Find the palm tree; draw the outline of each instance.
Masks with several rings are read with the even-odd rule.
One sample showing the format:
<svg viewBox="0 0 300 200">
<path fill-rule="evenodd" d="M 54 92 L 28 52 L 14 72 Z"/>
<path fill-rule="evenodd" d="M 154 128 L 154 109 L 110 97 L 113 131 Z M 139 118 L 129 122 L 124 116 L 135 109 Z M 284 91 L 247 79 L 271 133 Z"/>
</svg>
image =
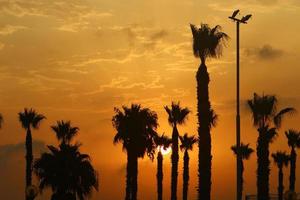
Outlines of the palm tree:
<svg viewBox="0 0 300 200">
<path fill-rule="evenodd" d="M 179 133 L 177 128 L 177 124 L 180 125 L 185 123 L 190 112 L 190 111 L 187 107 L 183 108 L 180 106 L 180 102 L 176 103 L 172 101 L 171 108 L 167 106 L 164 107 L 166 111 L 168 114 L 168 121 L 170 125 L 171 125 L 173 129 L 172 134 L 172 152 L 171 159 L 172 163 L 171 176 L 171 200 L 177 200 L 177 188 L 178 168 L 178 162 L 179 158 L 178 147 L 178 141 Z"/>
<path fill-rule="evenodd" d="M 26 140 L 25 144 L 26 150 L 26 188 L 32 185 L 32 164 L 33 160 L 32 145 L 32 140 L 31 129 L 38 129 L 39 125 L 44 118 L 45 120 L 45 116 L 41 114 L 39 114 L 34 110 L 31 108 L 29 109 L 25 108 L 23 112 L 18 112 L 19 120 L 23 128 L 26 130 Z M 31 198 L 25 194 L 26 198 L 26 200 L 31 200 Z"/>
<path fill-rule="evenodd" d="M 283 200 L 283 194 L 284 190 L 283 181 L 283 168 L 284 166 L 288 166 L 288 164 L 290 160 L 290 156 L 283 152 L 278 151 L 278 152 L 272 154 L 272 156 L 274 160 L 274 162 L 277 166 L 279 170 L 278 175 L 278 200 Z"/>
<path fill-rule="evenodd" d="M 189 156 L 188 151 L 193 149 L 193 145 L 198 141 L 196 137 L 193 135 L 189 137 L 187 133 L 185 133 L 184 136 L 179 136 L 181 143 L 180 147 L 181 151 L 184 151 L 184 159 L 183 176 L 183 200 L 187 200 L 188 192 L 189 173 Z"/>
<path fill-rule="evenodd" d="M 155 142 L 157 149 L 158 147 L 157 164 L 157 198 L 158 200 L 162 200 L 163 192 L 163 157 L 162 150 L 165 150 L 171 146 L 172 140 L 168 137 L 163 134 L 164 135 L 155 137 Z"/>
<path fill-rule="evenodd" d="M 269 177 L 270 169 L 269 150 L 269 146 L 272 142 L 277 134 L 277 129 L 280 128 L 283 117 L 287 114 L 293 113 L 296 109 L 289 107 L 281 110 L 277 113 L 277 106 L 278 102 L 276 97 L 272 95 L 264 95 L 260 96 L 254 92 L 254 97 L 247 102 L 250 109 L 252 113 L 253 125 L 257 128 L 259 135 L 258 135 L 256 151 L 257 155 L 257 162 L 258 166 L 257 171 L 257 194 L 258 200 L 269 200 Z"/>
<path fill-rule="evenodd" d="M 39 187 L 41 191 L 47 188 L 51 188 L 53 193 L 52 194 L 51 200 L 65 200 L 67 199 L 74 200 L 78 199 L 83 200 L 90 196 L 93 188 L 98 190 L 98 177 L 97 173 L 91 163 L 90 157 L 86 154 L 80 153 L 78 144 L 72 145 L 63 143 L 59 145 L 59 149 L 53 146 L 48 146 L 49 152 L 41 154 L 41 158 L 37 159 L 34 164 L 34 171 L 37 176 L 39 180 Z"/>
<path fill-rule="evenodd" d="M 2 114 L 0 114 L 0 128 L 2 128 L 2 125 L 4 120 Z"/>
<path fill-rule="evenodd" d="M 153 161 L 155 150 L 155 146 L 154 139 L 156 135 L 157 135 L 155 131 L 158 125 L 156 113 L 147 108 L 143 108 L 137 104 L 132 104 L 131 107 L 122 106 L 122 110 L 115 107 L 115 114 L 112 119 L 113 125 L 117 132 L 114 138 L 114 144 L 119 143 L 119 142 L 123 144 L 123 148 L 127 153 L 127 166 L 126 189 L 126 200 L 137 200 L 137 186 L 138 164 L 138 158 L 143 158 L 146 153 Z"/>
<path fill-rule="evenodd" d="M 241 175 L 242 173 L 241 180 L 241 192 L 240 196 L 241 195 L 239 199 L 242 199 L 243 185 L 243 177 L 244 167 L 243 160 L 247 160 L 249 159 L 251 155 L 254 151 L 250 146 L 249 148 L 249 144 L 245 144 L 241 143 L 240 148 L 239 148 L 242 160 L 241 165 Z M 231 147 L 231 149 L 236 156 L 237 156 L 238 150 L 237 146 L 235 145 Z"/>
<path fill-rule="evenodd" d="M 191 24 L 191 28 L 193 37 L 193 50 L 194 56 L 200 58 L 201 63 L 199 67 L 196 75 L 197 85 L 197 101 L 198 99 L 197 107 L 198 125 L 199 123 L 198 132 L 199 141 L 198 144 L 199 149 L 198 158 L 198 199 L 204 200 L 210 200 L 211 184 L 211 161 L 212 157 L 211 152 L 211 139 L 210 130 L 212 126 L 212 113 L 213 113 L 209 99 L 209 92 L 208 87 L 210 79 L 207 69 L 206 62 L 205 64 L 207 58 L 219 58 L 222 54 L 222 49 L 227 39 L 229 38 L 228 35 L 221 31 L 221 27 L 217 25 L 213 28 L 211 28 L 206 24 L 201 24 L 201 28 L 197 28 L 196 26 Z"/>
<path fill-rule="evenodd" d="M 52 126 L 51 127 L 51 128 L 55 133 L 58 140 L 62 143 L 66 144 L 70 144 L 71 141 L 74 136 L 76 136 L 79 130 L 79 128 L 77 127 L 72 127 L 70 121 L 66 121 L 60 120 L 62 121 L 57 121 L 57 124 Z"/>
<path fill-rule="evenodd" d="M 300 132 L 299 132 L 295 130 L 289 130 L 285 132 L 285 134 L 288 140 L 288 144 L 291 149 L 290 158 L 290 178 L 289 176 L 290 181 L 289 190 L 294 191 L 295 191 L 296 173 L 296 161 L 297 159 L 296 148 L 300 148 Z"/>
</svg>

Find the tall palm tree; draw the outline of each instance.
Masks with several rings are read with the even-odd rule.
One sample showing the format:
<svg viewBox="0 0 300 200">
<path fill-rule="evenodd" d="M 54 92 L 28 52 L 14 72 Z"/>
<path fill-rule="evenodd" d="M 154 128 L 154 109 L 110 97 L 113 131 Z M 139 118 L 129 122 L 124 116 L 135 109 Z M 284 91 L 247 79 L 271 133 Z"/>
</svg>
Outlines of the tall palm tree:
<svg viewBox="0 0 300 200">
<path fill-rule="evenodd" d="M 168 114 L 168 121 L 170 125 L 171 125 L 173 129 L 172 134 L 172 152 L 171 159 L 172 163 L 171 176 L 171 200 L 177 200 L 177 189 L 178 169 L 179 154 L 178 151 L 178 141 L 179 133 L 176 125 L 180 125 L 185 123 L 190 112 L 190 111 L 187 107 L 183 108 L 180 106 L 180 102 L 176 103 L 172 101 L 171 107 L 166 106 L 164 107 L 166 111 Z"/>
<path fill-rule="evenodd" d="M 98 175 L 91 163 L 90 157 L 86 154 L 80 153 L 78 144 L 72 145 L 63 143 L 59 145 L 59 149 L 53 146 L 48 146 L 49 152 L 41 154 L 41 158 L 37 159 L 34 164 L 34 171 L 37 176 L 39 180 L 39 187 L 41 191 L 47 188 L 51 188 L 53 193 L 51 199 L 54 200 L 68 200 L 66 199 L 74 200 L 78 199 L 83 200 L 90 196 L 93 188 L 98 190 Z"/>
<path fill-rule="evenodd" d="M 242 199 L 243 185 L 243 181 L 244 183 L 243 179 L 244 165 L 243 160 L 248 160 L 253 152 L 254 151 L 250 146 L 249 148 L 249 144 L 245 144 L 241 143 L 239 150 L 241 150 L 238 152 L 240 152 L 242 160 L 241 165 L 241 175 L 242 173 L 241 180 L 241 192 L 240 196 L 241 195 L 239 199 Z M 231 149 L 236 156 L 237 156 L 238 150 L 237 146 L 235 145 L 231 147 Z"/>
<path fill-rule="evenodd" d="M 290 160 L 290 156 L 283 152 L 278 151 L 278 152 L 272 154 L 272 156 L 274 160 L 274 162 L 277 166 L 279 170 L 278 173 L 278 200 L 283 200 L 283 194 L 284 190 L 283 181 L 283 167 L 285 166 L 287 167 Z"/>
<path fill-rule="evenodd" d="M 25 155 L 26 161 L 26 188 L 32 185 L 32 164 L 33 160 L 32 145 L 32 140 L 31 129 L 38 129 L 39 125 L 44 118 L 45 120 L 45 116 L 41 114 L 38 114 L 34 109 L 30 108 L 31 109 L 25 108 L 23 112 L 19 112 L 18 115 L 22 126 L 26 131 L 26 140 L 25 144 L 26 150 L 26 157 Z M 26 198 L 26 200 L 31 200 L 31 198 L 25 194 Z"/>
<path fill-rule="evenodd" d="M 277 98 L 273 95 L 265 95 L 259 96 L 258 94 L 254 93 L 253 99 L 248 100 L 248 105 L 252 113 L 253 125 L 257 128 L 258 132 L 257 146 L 256 148 L 258 169 L 257 167 L 257 194 L 258 200 L 269 200 L 269 179 L 270 169 L 269 150 L 269 146 L 272 142 L 277 134 L 277 129 L 280 128 L 283 117 L 287 114 L 294 113 L 295 109 L 291 107 L 285 108 L 277 112 Z"/>
<path fill-rule="evenodd" d="M 155 143 L 158 150 L 157 159 L 157 198 L 158 200 L 162 200 L 163 194 L 163 157 L 162 150 L 167 150 L 165 149 L 169 148 L 172 143 L 172 140 L 168 137 L 163 134 L 164 135 L 155 137 Z"/>
<path fill-rule="evenodd" d="M 291 149 L 290 158 L 290 175 L 289 179 L 290 181 L 289 190 L 294 191 L 295 191 L 296 173 L 296 161 L 297 159 L 296 148 L 300 148 L 300 132 L 299 132 L 295 130 L 289 130 L 285 132 L 285 134 L 288 140 L 288 144 Z"/>
<path fill-rule="evenodd" d="M 79 128 L 77 127 L 72 127 L 70 121 L 66 121 L 60 120 L 62 121 L 57 121 L 57 124 L 52 126 L 51 127 L 51 128 L 55 133 L 58 140 L 62 143 L 66 144 L 70 144 L 71 141 L 74 136 L 76 136 L 79 130 Z"/>
<path fill-rule="evenodd" d="M 122 109 L 115 108 L 115 114 L 112 119 L 113 125 L 117 132 L 113 140 L 114 144 L 119 143 L 119 142 L 123 144 L 123 148 L 127 153 L 127 165 L 126 188 L 126 193 L 125 200 L 137 200 L 137 186 L 138 164 L 138 158 L 143 158 L 146 153 L 153 161 L 155 150 L 155 146 L 154 139 L 156 135 L 157 135 L 155 131 L 158 125 L 156 113 L 147 108 L 142 108 L 141 105 L 133 104 L 129 107 L 123 106 Z"/>
<path fill-rule="evenodd" d="M 208 87 L 210 79 L 207 69 L 206 62 L 205 64 L 207 58 L 219 58 L 222 54 L 222 49 L 227 39 L 229 38 L 228 35 L 221 31 L 221 27 L 217 25 L 213 28 L 211 28 L 206 24 L 201 24 L 200 28 L 198 28 L 194 25 L 190 24 L 193 37 L 193 50 L 194 56 L 200 58 L 201 63 L 199 67 L 196 75 L 197 85 L 197 101 L 198 99 L 197 107 L 198 125 L 199 123 L 198 132 L 199 141 L 198 144 L 199 149 L 198 156 L 198 199 L 204 200 L 210 200 L 211 184 L 211 161 L 212 157 L 211 152 L 211 139 L 210 130 L 212 126 L 212 113 L 213 113 L 209 99 L 209 91 Z"/>
<path fill-rule="evenodd" d="M 183 200 L 187 200 L 188 195 L 188 191 L 189 173 L 189 156 L 188 151 L 193 149 L 193 145 L 198 141 L 196 137 L 194 135 L 190 136 L 189 137 L 187 133 L 185 133 L 184 136 L 179 136 L 181 143 L 180 147 L 181 151 L 184 151 L 184 159 L 183 176 Z"/>
</svg>

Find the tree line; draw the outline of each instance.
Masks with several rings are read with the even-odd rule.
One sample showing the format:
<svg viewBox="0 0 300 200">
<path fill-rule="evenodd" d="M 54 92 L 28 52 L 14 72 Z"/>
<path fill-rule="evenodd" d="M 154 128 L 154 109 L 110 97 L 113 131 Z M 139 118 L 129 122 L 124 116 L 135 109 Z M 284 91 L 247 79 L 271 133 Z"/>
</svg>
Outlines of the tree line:
<svg viewBox="0 0 300 200">
<path fill-rule="evenodd" d="M 218 25 L 212 28 L 204 23 L 200 27 L 190 24 L 193 38 L 192 50 L 195 57 L 201 59 L 196 75 L 196 79 L 198 135 L 180 134 L 177 127 L 186 123 L 190 110 L 189 108 L 181 106 L 179 102 L 174 102 L 169 106 L 163 107 L 168 115 L 168 121 L 172 129 L 172 137 L 168 138 L 165 134 L 157 134 L 158 120 L 157 113 L 138 104 L 133 104 L 114 109 L 114 115 L 112 119 L 112 124 L 116 132 L 113 140 L 114 144 L 121 143 L 127 154 L 125 200 L 136 200 L 138 189 L 138 160 L 146 155 L 153 161 L 157 150 L 157 199 L 161 200 L 163 192 L 163 161 L 162 150 L 170 147 L 172 148 L 171 161 L 171 200 L 177 200 L 179 149 L 184 152 L 183 163 L 183 200 L 188 199 L 189 170 L 189 151 L 193 149 L 194 144 L 198 143 L 198 173 L 197 200 L 211 200 L 211 177 L 212 159 L 211 130 L 216 124 L 218 116 L 210 104 L 209 89 L 210 78 L 206 64 L 207 59 L 220 57 L 229 37 L 226 33 L 222 32 L 222 28 Z M 32 140 L 31 131 L 38 128 L 40 123 L 45 119 L 44 115 L 38 113 L 33 109 L 25 109 L 19 115 L 19 120 L 26 133 L 25 145 L 26 149 L 26 179 L 25 200 L 33 200 L 37 194 L 36 189 L 32 183 L 32 171 L 37 175 L 41 191 L 49 187 L 52 191 L 51 200 L 85 199 L 92 193 L 93 189 L 98 189 L 98 174 L 92 165 L 89 155 L 80 153 L 80 143 L 71 141 L 78 134 L 79 128 L 72 126 L 70 121 L 59 121 L 51 127 L 60 143 L 57 147 L 48 144 L 49 152 L 42 153 L 41 157 L 34 160 L 32 150 Z M 284 117 L 295 112 L 294 107 L 287 107 L 280 110 L 277 109 L 278 102 L 276 96 L 254 93 L 253 98 L 249 99 L 247 103 L 253 119 L 253 125 L 257 130 L 258 134 L 256 146 L 257 164 L 257 200 L 269 200 L 269 193 L 270 155 L 269 148 L 271 143 L 275 140 Z M 288 144 L 291 149 L 290 154 L 280 151 L 273 153 L 272 157 L 279 170 L 278 177 L 279 181 L 278 190 L 279 199 L 282 199 L 284 189 L 283 184 L 283 173 L 282 168 L 290 163 L 290 183 L 289 190 L 295 191 L 296 169 L 296 149 L 300 147 L 300 132 L 295 130 L 289 130 L 284 133 L 288 140 Z M 254 151 L 249 144 L 242 143 L 241 147 L 232 146 L 232 150 L 235 155 L 241 153 L 242 161 L 248 159 Z M 0 116 L 1 123 L 4 117 Z M 241 163 L 242 170 L 245 164 Z"/>
</svg>

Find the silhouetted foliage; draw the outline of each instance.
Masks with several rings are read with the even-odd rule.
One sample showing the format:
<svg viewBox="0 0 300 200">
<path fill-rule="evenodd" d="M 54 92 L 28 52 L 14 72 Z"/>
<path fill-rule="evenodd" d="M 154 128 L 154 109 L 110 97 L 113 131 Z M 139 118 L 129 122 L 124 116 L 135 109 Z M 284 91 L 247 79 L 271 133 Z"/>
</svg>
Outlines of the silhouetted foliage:
<svg viewBox="0 0 300 200">
<path fill-rule="evenodd" d="M 212 158 L 211 151 L 211 139 L 210 130 L 212 126 L 216 120 L 216 115 L 211 107 L 209 99 L 209 95 L 208 86 L 210 81 L 209 76 L 205 62 L 207 58 L 219 58 L 222 54 L 222 49 L 225 44 L 226 40 L 229 38 L 228 35 L 221 31 L 221 27 L 217 25 L 213 28 L 211 28 L 206 24 L 201 24 L 200 28 L 198 28 L 194 25 L 190 25 L 193 37 L 193 52 L 195 56 L 200 58 L 201 62 L 196 75 L 197 85 L 197 109 L 198 123 L 199 125 L 198 130 L 199 140 L 198 145 L 199 149 L 198 158 L 198 200 L 210 200 L 211 186 L 211 162 Z"/>
<path fill-rule="evenodd" d="M 241 143 L 239 149 L 242 160 L 241 165 L 241 194 L 240 199 L 242 199 L 243 185 L 244 181 L 243 179 L 244 165 L 243 160 L 247 160 L 251 157 L 250 156 L 254 151 L 250 146 L 249 148 L 249 144 L 245 144 Z M 238 149 L 236 145 L 235 145 L 231 147 L 231 149 L 236 156 L 237 156 L 238 152 Z"/>
<path fill-rule="evenodd" d="M 257 147 L 256 151 L 257 155 L 257 162 L 258 166 L 257 171 L 257 192 L 258 200 L 264 200 L 269 199 L 269 177 L 270 171 L 269 150 L 269 146 L 272 142 L 277 134 L 277 128 L 281 127 L 282 118 L 287 114 L 293 113 L 295 111 L 293 107 L 285 108 L 277 112 L 277 98 L 272 95 L 264 95 L 260 96 L 254 93 L 253 99 L 247 101 L 250 109 L 252 113 L 253 123 L 257 128 L 259 135 L 257 141 Z M 274 125 L 274 127 L 270 126 Z"/>
<path fill-rule="evenodd" d="M 26 188 L 32 185 L 32 164 L 33 160 L 32 145 L 32 140 L 31 129 L 37 129 L 42 120 L 46 118 L 42 114 L 38 114 L 36 111 L 31 108 L 29 109 L 25 108 L 23 112 L 18 112 L 19 120 L 22 126 L 26 131 L 26 140 L 25 144 L 26 150 L 26 157 L 25 155 L 26 161 L 26 184 L 25 186 Z M 25 194 L 26 198 L 26 200 L 32 200 L 33 198 Z"/>
<path fill-rule="evenodd" d="M 157 159 L 157 197 L 158 200 L 162 200 L 163 196 L 163 156 L 161 150 L 163 149 L 165 150 L 171 146 L 172 142 L 172 140 L 168 137 L 163 134 L 164 135 L 155 137 L 155 143 L 158 150 Z"/>
<path fill-rule="evenodd" d="M 168 120 L 169 124 L 173 127 L 172 138 L 172 152 L 171 159 L 172 163 L 171 176 L 171 200 L 177 200 L 177 189 L 178 169 L 178 162 L 179 158 L 178 147 L 178 141 L 179 133 L 177 128 L 177 124 L 181 125 L 185 123 L 190 112 L 191 111 L 187 108 L 183 108 L 181 107 L 179 101 L 178 103 L 172 102 L 171 107 L 166 106 L 164 107 L 165 109 L 168 114 Z"/>
<path fill-rule="evenodd" d="M 183 161 L 184 159 L 183 170 L 183 200 L 187 200 L 188 198 L 188 192 L 189 174 L 189 157 L 188 150 L 192 150 L 193 149 L 193 145 L 198 141 L 196 137 L 194 135 L 189 137 L 187 133 L 185 133 L 184 136 L 179 136 L 181 143 L 180 147 L 181 151 L 184 151 L 184 156 Z"/>
<path fill-rule="evenodd" d="M 127 152 L 127 166 L 126 189 L 126 195 L 125 200 L 137 200 L 137 186 L 138 164 L 138 158 L 143 158 L 146 153 L 153 161 L 155 150 L 155 146 L 154 139 L 157 135 L 155 131 L 158 125 L 156 113 L 147 108 L 143 108 L 137 104 L 132 104 L 131 107 L 122 106 L 122 110 L 115 108 L 115 114 L 112 119 L 113 125 L 117 132 L 114 138 L 114 144 L 119 143 L 119 142 L 123 144 L 123 150 Z"/>
<path fill-rule="evenodd" d="M 70 121 L 66 121 L 60 120 L 62 121 L 57 121 L 57 124 L 52 126 L 51 125 L 51 129 L 55 132 L 57 138 L 60 142 L 65 144 L 69 144 L 74 136 L 76 136 L 79 130 L 79 128 L 77 127 L 72 127 Z"/>
<path fill-rule="evenodd" d="M 289 190 L 294 191 L 295 191 L 296 173 L 296 162 L 297 158 L 296 149 L 299 148 L 300 148 L 300 132 L 295 130 L 289 129 L 291 130 L 286 131 L 285 134 L 288 140 L 288 145 L 291 149 L 290 156 L 290 173 L 289 182 L 290 180 Z"/>
<path fill-rule="evenodd" d="M 283 200 L 284 185 L 283 184 L 283 168 L 284 166 L 288 166 L 290 159 L 289 154 L 288 156 L 285 152 L 281 152 L 279 151 L 277 152 L 272 154 L 273 160 L 274 158 L 274 163 L 277 165 L 278 169 L 278 200 Z"/>
<path fill-rule="evenodd" d="M 79 150 L 79 144 L 72 145 L 63 143 L 59 145 L 59 149 L 53 146 L 48 146 L 50 153 L 43 153 L 40 158 L 35 161 L 34 168 L 35 173 L 39 180 L 39 187 L 42 191 L 47 188 L 51 188 L 53 193 L 51 199 L 54 200 L 64 200 L 75 199 L 83 200 L 90 196 L 93 188 L 98 190 L 98 176 L 96 171 L 93 167 L 91 163 L 90 158 L 87 154 L 81 154 Z"/>
<path fill-rule="evenodd" d="M 4 121 L 4 119 L 1 113 L 0 115 L 0 128 L 2 128 L 2 125 Z"/>
</svg>

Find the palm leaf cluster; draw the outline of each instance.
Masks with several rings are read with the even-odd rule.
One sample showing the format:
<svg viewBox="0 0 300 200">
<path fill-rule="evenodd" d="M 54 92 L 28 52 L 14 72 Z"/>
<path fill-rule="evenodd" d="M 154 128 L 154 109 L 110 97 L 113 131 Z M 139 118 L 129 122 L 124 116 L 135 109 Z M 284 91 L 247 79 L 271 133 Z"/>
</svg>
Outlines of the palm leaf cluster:
<svg viewBox="0 0 300 200">
<path fill-rule="evenodd" d="M 41 157 L 36 161 L 34 165 L 35 173 L 39 178 L 39 187 L 42 191 L 47 188 L 51 188 L 53 192 L 52 199 L 65 199 L 69 196 L 74 199 L 78 199 L 83 200 L 90 196 L 92 192 L 92 188 L 98 190 L 98 177 L 97 173 L 91 164 L 90 157 L 86 154 L 81 154 L 79 150 L 80 144 L 69 145 L 62 143 L 58 148 L 53 146 L 48 146 L 49 153 L 43 153 Z"/>
</svg>

